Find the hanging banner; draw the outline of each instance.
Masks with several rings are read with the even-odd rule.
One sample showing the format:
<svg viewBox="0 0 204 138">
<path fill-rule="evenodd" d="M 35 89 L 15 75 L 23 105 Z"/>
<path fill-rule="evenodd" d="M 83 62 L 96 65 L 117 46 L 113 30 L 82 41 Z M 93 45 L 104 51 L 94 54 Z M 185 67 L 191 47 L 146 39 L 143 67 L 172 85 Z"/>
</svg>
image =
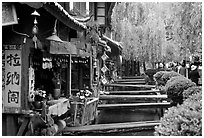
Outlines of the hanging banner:
<svg viewBox="0 0 204 138">
<path fill-rule="evenodd" d="M 21 99 L 20 101 L 21 93 L 21 51 L 20 49 L 16 49 L 16 47 L 12 45 L 13 46 L 9 46 L 5 47 L 5 76 L 4 83 L 5 87 L 3 96 L 3 101 L 4 112 L 19 112 L 19 108 L 21 107 Z"/>
</svg>

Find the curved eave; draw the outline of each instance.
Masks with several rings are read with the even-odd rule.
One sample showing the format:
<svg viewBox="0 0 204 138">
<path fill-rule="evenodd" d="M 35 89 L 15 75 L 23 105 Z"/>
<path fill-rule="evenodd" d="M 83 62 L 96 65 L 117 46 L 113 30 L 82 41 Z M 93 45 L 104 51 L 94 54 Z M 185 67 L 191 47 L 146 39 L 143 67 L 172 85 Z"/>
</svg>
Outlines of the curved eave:
<svg viewBox="0 0 204 138">
<path fill-rule="evenodd" d="M 85 23 L 89 21 L 90 21 L 93 16 L 92 14 L 91 16 L 83 18 L 75 17 L 75 18 L 78 22 Z"/>
<path fill-rule="evenodd" d="M 48 12 L 54 16 L 63 23 L 67 26 L 75 30 L 79 31 L 83 31 L 87 29 L 86 25 L 85 25 L 82 23 L 78 21 L 67 12 L 59 3 L 55 2 L 48 2 L 43 5 L 43 6 Z"/>
<path fill-rule="evenodd" d="M 102 35 L 102 39 L 110 43 L 110 44 L 115 46 L 119 48 L 119 50 L 122 50 L 123 49 L 119 42 L 115 41 L 108 37 L 104 35 Z"/>
<path fill-rule="evenodd" d="M 101 39 L 102 37 L 102 40 L 106 41 L 108 46 L 110 46 L 112 55 L 116 56 L 119 55 L 121 54 L 119 53 L 121 53 L 123 48 L 122 47 L 119 42 L 113 40 L 104 35 L 102 35 Z"/>
</svg>

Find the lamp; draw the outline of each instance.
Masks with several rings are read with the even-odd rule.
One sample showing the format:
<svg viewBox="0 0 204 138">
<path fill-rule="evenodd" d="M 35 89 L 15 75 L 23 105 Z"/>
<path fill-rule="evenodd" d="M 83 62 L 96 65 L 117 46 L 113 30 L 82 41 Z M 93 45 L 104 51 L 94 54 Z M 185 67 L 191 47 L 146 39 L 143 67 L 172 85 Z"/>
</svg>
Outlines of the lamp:
<svg viewBox="0 0 204 138">
<path fill-rule="evenodd" d="M 34 36 L 33 37 L 34 47 L 37 48 L 38 48 L 37 45 L 37 41 L 38 39 L 36 35 L 38 34 L 38 28 L 37 24 L 38 24 L 36 17 L 41 15 L 35 10 L 33 13 L 30 14 L 35 17 L 34 21 L 34 25 L 32 29 L 32 32 Z"/>
<path fill-rule="evenodd" d="M 55 21 L 54 29 L 52 34 L 53 35 L 46 38 L 46 39 L 51 41 L 62 42 L 63 42 L 57 35 L 56 25 L 57 23 L 57 18 Z"/>
</svg>

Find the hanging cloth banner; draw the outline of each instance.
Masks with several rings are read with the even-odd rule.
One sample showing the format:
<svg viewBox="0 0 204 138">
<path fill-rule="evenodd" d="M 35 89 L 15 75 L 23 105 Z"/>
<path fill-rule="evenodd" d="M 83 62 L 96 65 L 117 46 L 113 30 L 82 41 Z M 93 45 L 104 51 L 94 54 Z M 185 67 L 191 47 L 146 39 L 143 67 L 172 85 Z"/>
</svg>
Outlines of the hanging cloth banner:
<svg viewBox="0 0 204 138">
<path fill-rule="evenodd" d="M 33 102 L 34 100 L 35 94 L 34 96 L 34 91 L 35 79 L 35 75 L 34 70 L 31 66 L 29 69 L 29 91 L 28 98 L 29 102 Z"/>
</svg>

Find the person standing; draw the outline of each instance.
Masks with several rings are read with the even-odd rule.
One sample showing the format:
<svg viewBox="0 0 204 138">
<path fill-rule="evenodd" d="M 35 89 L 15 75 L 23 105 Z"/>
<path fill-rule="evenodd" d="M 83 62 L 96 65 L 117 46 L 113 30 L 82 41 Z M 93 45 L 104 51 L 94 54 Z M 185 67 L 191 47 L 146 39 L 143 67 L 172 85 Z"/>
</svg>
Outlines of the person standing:
<svg viewBox="0 0 204 138">
<path fill-rule="evenodd" d="M 179 74 L 184 75 L 182 76 L 186 77 L 186 70 L 185 63 L 183 62 L 179 70 Z"/>
<path fill-rule="evenodd" d="M 197 67 L 198 66 L 192 65 L 191 68 L 191 70 L 189 74 L 189 79 L 191 79 L 193 83 L 194 81 L 198 87 L 198 82 L 200 77 Z"/>
</svg>

